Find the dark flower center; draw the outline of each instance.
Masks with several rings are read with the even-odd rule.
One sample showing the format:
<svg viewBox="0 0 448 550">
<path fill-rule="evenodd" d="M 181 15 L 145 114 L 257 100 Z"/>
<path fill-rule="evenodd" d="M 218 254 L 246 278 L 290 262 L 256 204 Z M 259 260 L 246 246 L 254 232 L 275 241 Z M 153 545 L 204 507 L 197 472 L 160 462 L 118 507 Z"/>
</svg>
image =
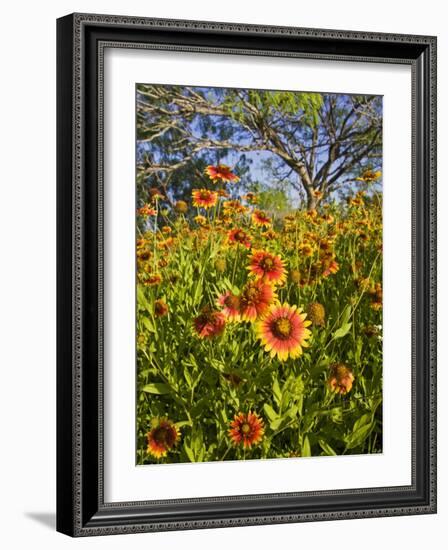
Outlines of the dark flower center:
<svg viewBox="0 0 448 550">
<path fill-rule="evenodd" d="M 254 286 L 250 285 L 245 289 L 243 297 L 244 301 L 250 304 L 256 301 L 259 296 L 259 290 Z"/>
<path fill-rule="evenodd" d="M 260 262 L 260 266 L 265 270 L 269 270 L 273 268 L 274 266 L 274 262 L 273 258 L 269 257 L 264 257 Z"/>
<path fill-rule="evenodd" d="M 285 339 L 290 336 L 292 327 L 291 322 L 288 318 L 280 318 L 274 321 L 272 329 L 275 336 L 281 339 Z"/>
<path fill-rule="evenodd" d="M 239 307 L 239 299 L 237 296 L 233 295 L 230 295 L 225 298 L 224 303 L 228 308 L 233 309 L 238 309 Z"/>
<path fill-rule="evenodd" d="M 159 426 L 154 430 L 153 434 L 153 438 L 156 443 L 170 447 L 174 444 L 176 437 L 175 431 L 172 427 L 166 426 Z"/>
</svg>

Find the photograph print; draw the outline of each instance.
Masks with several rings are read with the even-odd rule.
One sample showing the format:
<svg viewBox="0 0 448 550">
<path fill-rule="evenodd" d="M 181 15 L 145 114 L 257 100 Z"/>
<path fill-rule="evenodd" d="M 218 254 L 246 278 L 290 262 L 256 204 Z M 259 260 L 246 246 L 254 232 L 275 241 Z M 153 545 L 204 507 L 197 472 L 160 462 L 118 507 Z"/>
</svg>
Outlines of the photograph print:
<svg viewBox="0 0 448 550">
<path fill-rule="evenodd" d="M 333 93 L 142 84 L 136 84 L 136 465 L 313 457 L 382 453 L 382 250 L 382 138 L 382 96 Z"/>
</svg>

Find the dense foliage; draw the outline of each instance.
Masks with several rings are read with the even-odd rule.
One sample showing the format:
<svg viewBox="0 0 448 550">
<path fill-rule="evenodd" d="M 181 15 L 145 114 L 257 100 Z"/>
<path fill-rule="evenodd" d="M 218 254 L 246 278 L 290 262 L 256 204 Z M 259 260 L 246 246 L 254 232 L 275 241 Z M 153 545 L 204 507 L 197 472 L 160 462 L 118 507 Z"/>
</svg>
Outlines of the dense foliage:
<svg viewBox="0 0 448 550">
<path fill-rule="evenodd" d="M 382 452 L 382 195 L 372 189 L 382 177 L 378 171 L 359 169 L 358 188 L 346 201 L 327 201 L 312 209 L 304 207 L 283 212 L 261 210 L 257 194 L 238 191 L 244 188 L 235 171 L 221 165 L 207 167 L 200 187 L 176 202 L 162 187 L 147 187 L 146 200 L 138 208 L 137 269 L 137 464 L 373 453 Z"/>
</svg>

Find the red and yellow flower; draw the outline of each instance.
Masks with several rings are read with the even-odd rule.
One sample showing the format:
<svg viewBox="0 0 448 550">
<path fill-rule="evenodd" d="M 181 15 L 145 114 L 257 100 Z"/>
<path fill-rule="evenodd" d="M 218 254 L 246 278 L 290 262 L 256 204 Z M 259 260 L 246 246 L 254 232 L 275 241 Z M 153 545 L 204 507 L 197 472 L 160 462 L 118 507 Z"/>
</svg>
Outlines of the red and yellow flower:
<svg viewBox="0 0 448 550">
<path fill-rule="evenodd" d="M 162 299 L 157 299 L 154 303 L 154 313 L 156 317 L 161 317 L 167 314 L 168 312 L 168 307 L 164 300 Z"/>
<path fill-rule="evenodd" d="M 228 242 L 231 244 L 239 244 L 247 248 L 251 248 L 251 240 L 249 236 L 243 229 L 236 228 L 228 231 Z"/>
<path fill-rule="evenodd" d="M 230 427 L 228 434 L 232 442 L 235 446 L 242 445 L 244 449 L 250 448 L 255 445 L 261 442 L 264 434 L 264 423 L 262 418 L 257 414 L 253 412 L 248 412 L 247 414 L 240 412 L 234 416 L 234 418 L 230 423 Z"/>
<path fill-rule="evenodd" d="M 252 214 L 252 222 L 256 225 L 262 227 L 270 227 L 272 223 L 271 219 L 264 211 L 260 210 L 255 210 Z"/>
<path fill-rule="evenodd" d="M 225 183 L 225 182 L 236 183 L 241 179 L 234 173 L 233 173 L 230 167 L 226 165 L 222 164 L 215 165 L 217 166 L 210 165 L 206 167 L 205 172 L 214 183 L 221 181 Z"/>
<path fill-rule="evenodd" d="M 228 321 L 240 321 L 240 297 L 228 291 L 223 294 L 219 296 L 217 302 L 218 306 L 222 308 L 222 312 L 225 316 Z"/>
<path fill-rule="evenodd" d="M 157 419 L 154 419 L 152 423 L 153 427 L 147 434 L 147 453 L 158 459 L 166 456 L 169 451 L 173 448 L 180 438 L 180 433 L 176 425 L 166 418 L 161 418 Z"/>
<path fill-rule="evenodd" d="M 260 280 L 249 280 L 243 289 L 239 297 L 240 301 L 240 309 L 241 319 L 247 321 L 254 321 L 268 312 L 270 306 L 276 298 L 276 296 L 272 286 Z"/>
<path fill-rule="evenodd" d="M 194 189 L 192 192 L 193 205 L 197 207 L 202 207 L 206 209 L 213 207 L 217 204 L 218 196 L 217 192 L 206 189 Z"/>
<path fill-rule="evenodd" d="M 336 393 L 345 394 L 351 390 L 353 385 L 354 377 L 352 370 L 343 363 L 335 363 L 330 366 L 330 377 L 328 383 L 330 390 Z"/>
<path fill-rule="evenodd" d="M 252 253 L 249 264 L 247 268 L 249 270 L 250 274 L 266 282 L 279 284 L 284 282 L 286 279 L 286 274 L 285 263 L 279 256 L 263 250 L 254 250 Z"/>
<path fill-rule="evenodd" d="M 157 215 L 157 211 L 152 207 L 148 204 L 145 204 L 145 205 L 137 210 L 137 213 L 142 216 L 144 217 L 155 216 Z"/>
<path fill-rule="evenodd" d="M 327 277 L 338 272 L 339 270 L 339 265 L 337 261 L 333 259 L 329 261 L 325 262 L 323 271 L 322 276 Z"/>
<path fill-rule="evenodd" d="M 251 204 L 257 204 L 259 201 L 257 196 L 252 192 L 248 192 L 247 194 L 242 197 L 244 199 L 250 203 Z"/>
<path fill-rule="evenodd" d="M 163 279 L 161 275 L 156 273 L 151 275 L 148 278 L 143 281 L 143 284 L 147 286 L 155 286 L 161 283 Z"/>
<path fill-rule="evenodd" d="M 365 170 L 362 174 L 362 175 L 356 178 L 356 181 L 361 181 L 367 183 L 371 183 L 375 181 L 381 177 L 381 171 Z"/>
<path fill-rule="evenodd" d="M 224 332 L 226 323 L 226 318 L 223 312 L 212 310 L 208 305 L 202 309 L 200 314 L 194 319 L 193 324 L 198 337 L 202 339 L 210 339 L 219 336 Z"/>
<path fill-rule="evenodd" d="M 287 304 L 279 304 L 271 307 L 267 315 L 257 322 L 255 330 L 258 337 L 264 347 L 265 351 L 269 352 L 272 358 L 277 356 L 280 361 L 284 361 L 290 357 L 294 359 L 301 355 L 304 347 L 308 347 L 308 340 L 311 334 L 310 330 L 307 327 L 312 323 L 306 319 L 306 314 L 295 306 L 291 306 Z"/>
<path fill-rule="evenodd" d="M 225 213 L 226 214 L 242 214 L 244 213 L 249 209 L 243 205 L 239 200 L 229 200 L 224 202 L 223 202 L 222 206 Z"/>
<path fill-rule="evenodd" d="M 203 227 L 207 225 L 208 222 L 206 217 L 202 216 L 203 215 L 198 215 L 194 217 L 194 221 L 199 225 Z"/>
</svg>

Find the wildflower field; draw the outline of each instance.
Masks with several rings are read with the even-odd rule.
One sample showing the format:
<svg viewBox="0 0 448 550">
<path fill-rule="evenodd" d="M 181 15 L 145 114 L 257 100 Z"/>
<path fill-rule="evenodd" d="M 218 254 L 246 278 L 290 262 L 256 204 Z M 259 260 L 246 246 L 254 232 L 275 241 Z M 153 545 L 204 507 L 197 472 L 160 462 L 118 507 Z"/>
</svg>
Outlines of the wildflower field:
<svg viewBox="0 0 448 550">
<path fill-rule="evenodd" d="M 248 112 L 253 104 L 262 114 L 267 127 L 301 125 L 296 136 L 304 144 L 303 159 L 309 162 L 313 153 L 305 140 L 324 140 L 324 119 L 333 103 L 340 111 L 333 122 L 341 143 L 347 126 L 354 151 L 371 140 L 379 110 L 373 99 L 351 98 L 312 94 L 260 93 L 256 96 L 194 89 L 141 85 L 138 106 L 137 183 L 138 199 L 136 224 L 137 292 L 136 341 L 137 348 L 136 463 L 144 464 L 382 453 L 382 181 L 377 143 L 361 156 L 329 186 L 331 167 L 325 179 L 291 191 L 289 181 L 278 176 L 285 160 L 278 152 L 278 141 L 268 139 L 262 150 L 277 157 L 278 166 L 273 166 L 271 157 L 256 157 L 260 143 L 244 133 L 246 111 L 238 116 L 217 108 L 224 105 L 240 106 L 240 96 Z M 170 145 L 179 143 L 189 123 L 191 140 L 182 145 L 183 158 Z M 326 150 L 314 158 L 311 174 L 317 175 L 326 160 Z M 198 102 L 197 111 L 186 110 L 185 101 Z M 198 142 L 206 144 L 190 155 L 188 148 Z M 362 128 L 366 129 L 365 142 L 356 141 Z M 209 105 L 209 115 L 200 107 L 203 100 Z M 164 157 L 156 148 L 173 153 Z M 187 159 L 178 172 L 179 158 Z M 340 171 L 341 161 L 332 168 Z M 314 137 L 305 131 L 314 128 Z M 159 128 L 166 120 L 167 130 Z"/>
</svg>

